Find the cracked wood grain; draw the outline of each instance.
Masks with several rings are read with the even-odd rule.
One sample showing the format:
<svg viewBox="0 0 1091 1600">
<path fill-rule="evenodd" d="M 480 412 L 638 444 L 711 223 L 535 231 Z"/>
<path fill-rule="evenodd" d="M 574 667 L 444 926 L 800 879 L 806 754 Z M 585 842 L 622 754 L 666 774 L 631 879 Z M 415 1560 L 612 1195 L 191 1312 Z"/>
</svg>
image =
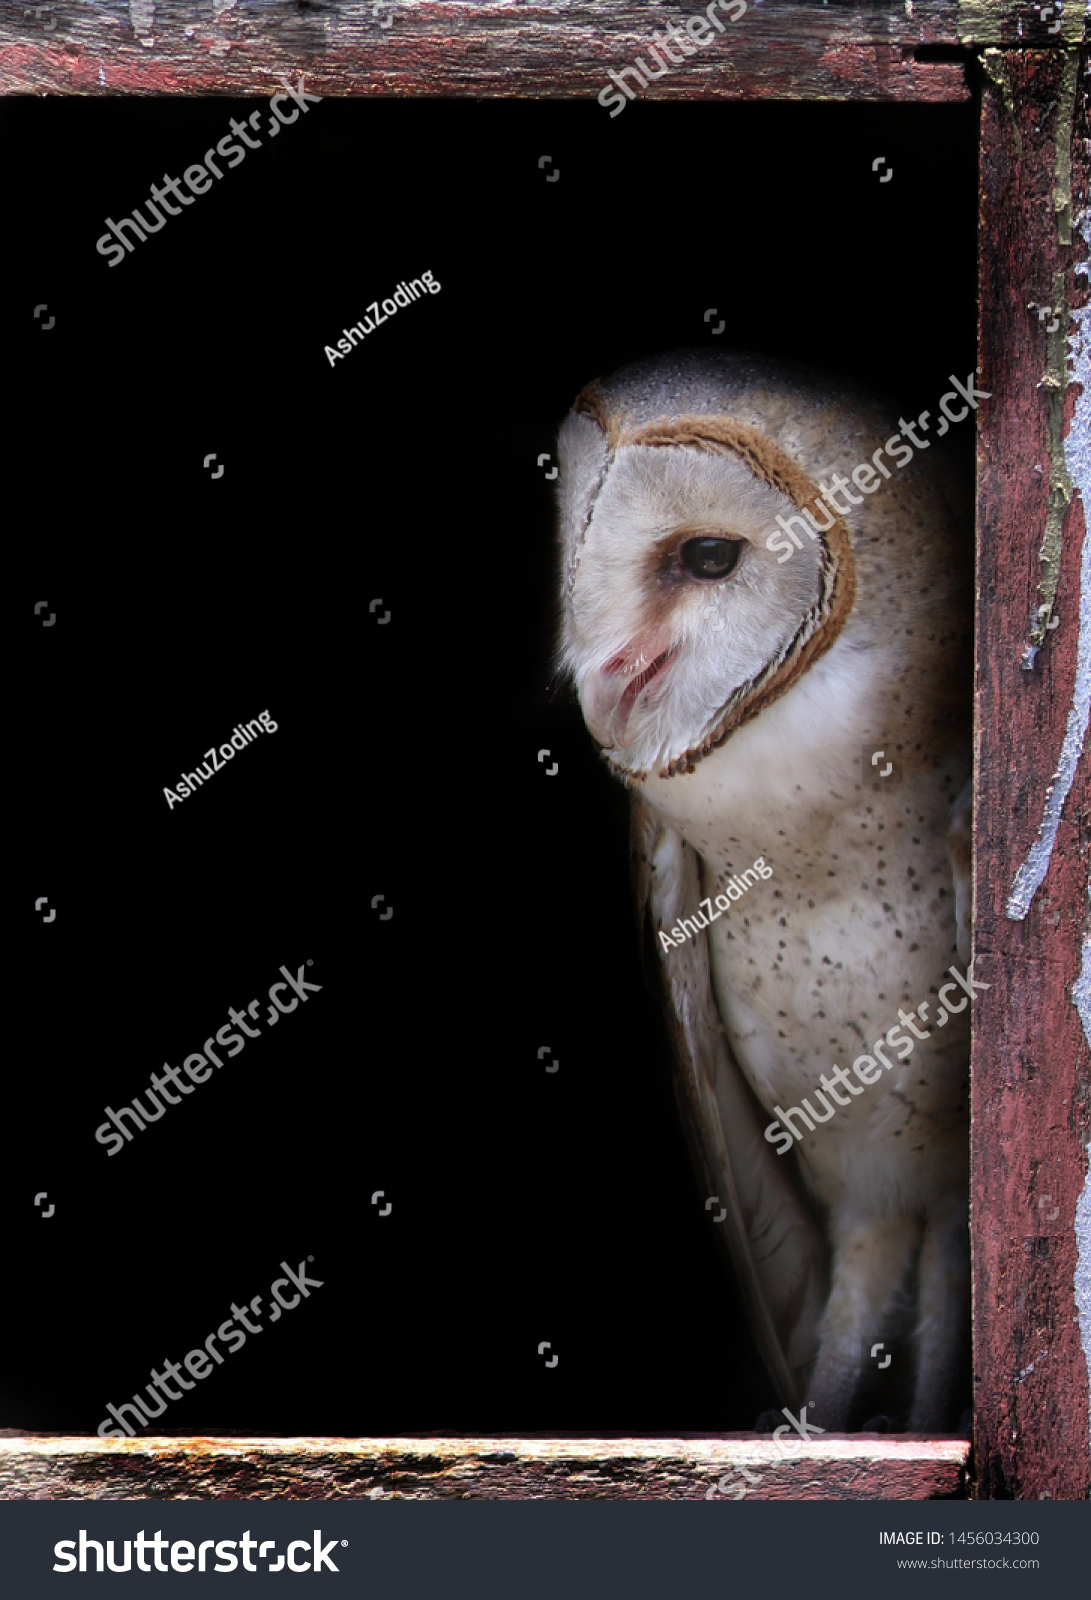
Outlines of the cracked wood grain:
<svg viewBox="0 0 1091 1600">
<path fill-rule="evenodd" d="M 311 87 L 324 95 L 460 95 L 594 98 L 606 83 L 607 69 L 627 66 L 669 22 L 684 23 L 699 7 L 614 0 L 567 4 L 434 3 L 430 0 L 389 0 L 389 28 L 369 0 L 214 0 L 210 8 L 190 0 L 57 0 L 39 16 L 14 0 L 3 0 L 0 10 L 0 87 L 5 93 L 132 94 L 262 94 L 282 71 L 306 73 Z M 960 52 L 959 8 L 955 0 L 824 6 L 812 0 L 778 0 L 777 5 L 751 5 L 714 43 L 678 66 L 648 90 L 648 99 L 793 99 L 959 101 L 971 97 Z M 956 59 L 918 60 L 917 50 L 944 45 Z"/>
<path fill-rule="evenodd" d="M 964 1497 L 969 1443 L 963 1440 L 859 1435 L 814 1439 L 788 1460 L 771 1438 L 754 1436 L 619 1438 L 422 1437 L 361 1439 L 143 1438 L 120 1442 L 77 1436 L 0 1437 L 0 1499 L 269 1498 L 540 1499 L 677 1499 L 734 1501 L 715 1489 L 723 1477 L 742 1465 L 759 1481 L 747 1487 L 747 1499 L 923 1499 Z"/>
</svg>

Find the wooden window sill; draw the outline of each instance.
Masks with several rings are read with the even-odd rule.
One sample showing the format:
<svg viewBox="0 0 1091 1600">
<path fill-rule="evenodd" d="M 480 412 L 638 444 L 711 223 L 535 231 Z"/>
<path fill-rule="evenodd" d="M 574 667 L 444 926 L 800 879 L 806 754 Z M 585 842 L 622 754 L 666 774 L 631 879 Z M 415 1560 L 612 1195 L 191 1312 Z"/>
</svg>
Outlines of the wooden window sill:
<svg viewBox="0 0 1091 1600">
<path fill-rule="evenodd" d="M 751 1434 L 632 1437 L 415 1436 L 378 1438 L 142 1437 L 122 1442 L 80 1436 L 38 1434 L 0 1438 L 0 1499 L 280 1498 L 533 1499 L 700 1500 L 727 1474 L 742 1466 L 760 1482 L 733 1477 L 751 1500 L 918 1500 L 967 1497 L 968 1440 L 910 1435 L 839 1435 L 800 1443 L 799 1453 L 787 1456 L 771 1437 Z M 737 1494 L 716 1492 L 712 1499 L 733 1501 Z"/>
</svg>

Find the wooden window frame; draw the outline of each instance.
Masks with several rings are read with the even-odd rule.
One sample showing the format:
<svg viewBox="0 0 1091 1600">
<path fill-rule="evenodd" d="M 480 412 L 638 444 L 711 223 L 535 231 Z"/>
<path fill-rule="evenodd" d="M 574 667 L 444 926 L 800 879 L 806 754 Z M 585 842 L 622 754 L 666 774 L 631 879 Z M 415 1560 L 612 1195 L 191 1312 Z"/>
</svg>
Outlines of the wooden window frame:
<svg viewBox="0 0 1091 1600">
<path fill-rule="evenodd" d="M 1069 464 L 1076 459 L 1077 384 L 1066 370 L 1067 341 L 1089 293 L 1076 219 L 1089 208 L 1086 18 L 1072 0 L 1053 34 L 1036 7 L 998 0 L 884 0 L 850 7 L 784 0 L 740 17 L 717 43 L 647 90 L 647 99 L 966 103 L 980 83 L 979 372 L 992 397 L 978 409 L 974 976 L 990 983 L 975 1003 L 971 1072 L 971 1200 L 975 1398 L 973 1440 L 845 1436 L 815 1440 L 747 1491 L 756 1499 L 1086 1498 L 1091 1491 L 1088 1349 L 1091 1333 L 1091 1237 L 1077 1238 L 1077 1206 L 1088 1207 L 1089 1056 L 1091 944 L 1081 956 L 1091 824 L 1085 768 L 1076 762 L 1078 673 L 1089 674 L 1091 579 L 1080 605 L 1085 513 Z M 540 5 L 397 2 L 395 26 L 380 28 L 368 0 L 335 1 L 320 11 L 240 4 L 214 18 L 179 0 L 136 0 L 113 15 L 80 0 L 59 0 L 46 17 L 7 18 L 0 83 L 7 94 L 249 94 L 288 71 L 321 95 L 594 98 L 611 69 L 630 63 L 659 27 L 704 8 L 612 0 Z M 0 1498 L 291 1497 L 701 1498 L 730 1467 L 769 1468 L 776 1448 L 763 1436 L 310 1439 L 145 1437 L 127 1440 L 0 1434 Z"/>
</svg>

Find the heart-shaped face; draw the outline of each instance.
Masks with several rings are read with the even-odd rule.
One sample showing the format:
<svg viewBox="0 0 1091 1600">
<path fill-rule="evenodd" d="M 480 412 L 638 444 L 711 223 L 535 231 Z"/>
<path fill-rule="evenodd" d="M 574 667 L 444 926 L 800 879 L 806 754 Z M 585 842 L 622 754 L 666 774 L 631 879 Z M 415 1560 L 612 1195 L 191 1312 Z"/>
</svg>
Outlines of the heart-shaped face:
<svg viewBox="0 0 1091 1600">
<path fill-rule="evenodd" d="M 834 642 L 853 603 L 854 567 L 848 529 L 779 440 L 762 432 L 729 358 L 716 358 L 723 411 L 678 411 L 675 407 L 709 401 L 709 358 L 683 361 L 672 411 L 656 416 L 592 385 L 567 418 L 559 435 L 561 535 L 565 550 L 563 662 L 575 681 L 587 726 L 618 773 L 630 781 L 686 771 L 793 683 L 805 666 Z"/>
</svg>

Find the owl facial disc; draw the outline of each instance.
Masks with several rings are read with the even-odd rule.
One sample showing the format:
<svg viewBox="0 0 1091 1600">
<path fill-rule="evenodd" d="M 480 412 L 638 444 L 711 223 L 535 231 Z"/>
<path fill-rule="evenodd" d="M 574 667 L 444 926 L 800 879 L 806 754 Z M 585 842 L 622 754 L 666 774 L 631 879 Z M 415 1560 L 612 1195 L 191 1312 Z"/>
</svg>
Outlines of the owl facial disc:
<svg viewBox="0 0 1091 1600">
<path fill-rule="evenodd" d="M 818 527 L 785 564 L 766 545 L 778 521 L 820 504 L 819 487 L 782 445 L 751 420 L 759 409 L 742 394 L 732 411 L 665 415 L 636 423 L 593 384 L 577 401 L 560 432 L 559 453 L 566 485 L 561 497 L 566 572 L 563 665 L 573 674 L 586 723 L 611 765 L 626 782 L 685 774 L 758 712 L 789 689 L 812 662 L 835 642 L 853 605 L 856 569 L 845 523 L 822 506 Z"/>
</svg>

